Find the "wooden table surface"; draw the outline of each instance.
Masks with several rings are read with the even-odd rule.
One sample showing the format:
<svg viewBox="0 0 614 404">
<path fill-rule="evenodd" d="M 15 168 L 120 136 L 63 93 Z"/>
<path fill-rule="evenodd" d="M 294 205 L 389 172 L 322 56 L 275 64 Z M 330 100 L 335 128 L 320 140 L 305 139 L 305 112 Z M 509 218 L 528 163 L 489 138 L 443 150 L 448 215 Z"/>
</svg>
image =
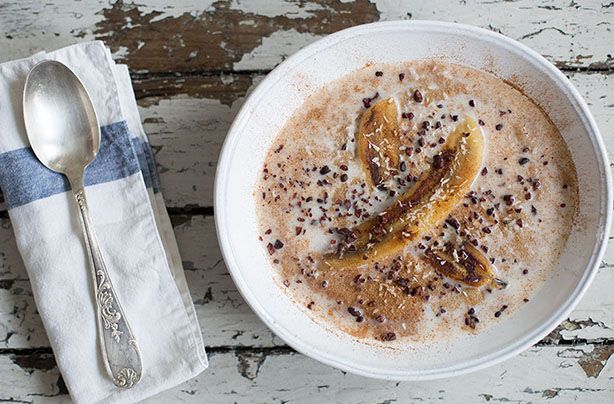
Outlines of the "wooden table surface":
<svg viewBox="0 0 614 404">
<path fill-rule="evenodd" d="M 52 0 L 40 1 L 0 1 L 0 62 L 27 56 L 38 50 L 51 50 L 85 40 L 102 39 L 110 46 L 117 61 L 129 65 L 144 124 L 156 153 L 164 195 L 174 224 L 188 280 L 210 358 L 210 368 L 196 378 L 156 397 L 152 402 L 350 402 L 383 403 L 416 401 L 435 402 L 568 402 L 577 399 L 587 403 L 614 402 L 614 286 L 614 248 L 612 240 L 592 287 L 568 320 L 532 349 L 498 366 L 466 376 L 432 382 L 384 382 L 359 377 L 330 368 L 293 351 L 264 326 L 244 302 L 229 277 L 217 244 L 213 221 L 212 188 L 218 154 L 228 128 L 248 92 L 277 64 L 300 48 L 329 33 L 358 24 L 390 19 L 432 19 L 473 24 L 513 37 L 544 55 L 568 76 L 588 102 L 607 144 L 611 160 L 614 154 L 614 2 L 607 0 L 502 1 L 498 0 L 419 1 L 265 0 L 191 0 L 177 1 L 141 0 L 137 2 Z M 28 279 L 16 246 L 6 211 L 0 211 L 0 402 L 64 402 L 69 400 L 34 303 Z"/>
</svg>

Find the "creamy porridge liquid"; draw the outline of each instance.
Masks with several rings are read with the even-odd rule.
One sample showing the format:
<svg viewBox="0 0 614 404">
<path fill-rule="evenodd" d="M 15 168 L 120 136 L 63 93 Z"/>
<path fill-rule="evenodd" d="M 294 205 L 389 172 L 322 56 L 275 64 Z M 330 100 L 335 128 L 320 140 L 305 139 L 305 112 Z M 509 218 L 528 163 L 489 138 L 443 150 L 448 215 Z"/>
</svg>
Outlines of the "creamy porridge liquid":
<svg viewBox="0 0 614 404">
<path fill-rule="evenodd" d="M 427 60 L 390 65 L 372 65 L 344 77 L 319 91 L 297 110 L 278 135 L 268 154 L 255 197 L 259 210 L 262 244 L 279 272 L 282 285 L 313 318 L 359 337 L 388 341 L 403 337 L 415 340 L 463 332 L 478 332 L 525 303 L 547 280 L 568 237 L 578 202 L 576 172 L 569 152 L 557 129 L 542 110 L 518 90 L 490 74 L 463 66 Z M 469 192 L 445 219 L 406 247 L 402 253 L 363 265 L 337 269 L 322 265 L 323 256 L 336 251 L 344 236 L 343 229 L 350 229 L 383 211 L 412 186 L 421 174 L 430 170 L 450 134 L 467 116 L 477 121 L 485 139 L 485 149 L 479 173 Z M 396 174 L 380 188 L 370 186 L 357 154 L 357 128 L 365 111 L 376 102 L 393 97 L 398 109 L 401 159 Z M 496 288 L 491 284 L 473 287 L 445 276 L 428 263 L 424 255 L 430 247 L 470 242 L 494 265 L 496 277 L 508 284 L 506 288 Z"/>
</svg>

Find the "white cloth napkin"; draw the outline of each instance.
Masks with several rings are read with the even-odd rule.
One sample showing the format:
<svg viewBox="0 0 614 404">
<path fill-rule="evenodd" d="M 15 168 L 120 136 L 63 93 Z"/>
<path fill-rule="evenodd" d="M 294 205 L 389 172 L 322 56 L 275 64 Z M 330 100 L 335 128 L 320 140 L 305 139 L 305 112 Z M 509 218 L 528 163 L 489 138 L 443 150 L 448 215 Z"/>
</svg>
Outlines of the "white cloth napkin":
<svg viewBox="0 0 614 404">
<path fill-rule="evenodd" d="M 172 227 L 164 205 L 149 143 L 141 125 L 127 67 L 115 65 L 102 42 L 95 41 L 72 46 L 49 53 L 40 53 L 26 59 L 0 64 L 0 185 L 14 230 L 18 246 L 28 272 L 37 306 L 66 385 L 74 401 L 86 403 L 101 402 L 135 402 L 177 385 L 197 375 L 208 366 L 200 329 L 189 293 Z M 71 68 L 83 82 L 91 97 L 101 126 L 102 144 L 98 157 L 86 171 L 86 192 L 93 221 L 110 276 L 139 345 L 143 363 L 143 379 L 132 389 L 120 390 L 113 385 L 102 364 L 98 345 L 92 280 L 76 206 L 65 178 L 45 168 L 34 156 L 29 146 L 23 122 L 22 93 L 25 79 L 30 68 L 43 59 L 58 60 Z"/>
</svg>

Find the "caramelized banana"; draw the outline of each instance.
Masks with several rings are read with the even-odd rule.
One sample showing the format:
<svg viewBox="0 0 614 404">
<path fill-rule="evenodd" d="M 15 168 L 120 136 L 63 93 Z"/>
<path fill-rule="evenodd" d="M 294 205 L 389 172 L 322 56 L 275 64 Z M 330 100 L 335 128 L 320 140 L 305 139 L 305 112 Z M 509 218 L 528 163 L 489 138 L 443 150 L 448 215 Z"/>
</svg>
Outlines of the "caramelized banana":
<svg viewBox="0 0 614 404">
<path fill-rule="evenodd" d="M 357 142 L 357 155 L 365 172 L 369 184 L 376 187 L 380 185 L 392 176 L 391 172 L 398 169 L 400 160 L 399 151 L 400 141 L 398 127 L 398 115 L 396 103 L 392 97 L 380 101 L 369 108 L 362 116 L 356 138 Z"/>
<path fill-rule="evenodd" d="M 399 196 L 391 206 L 376 216 L 345 232 L 345 239 L 337 253 L 325 255 L 323 262 L 329 267 L 338 269 L 357 266 L 374 261 L 378 258 L 401 252 L 405 245 L 418 239 L 423 233 L 440 224 L 457 205 L 469 190 L 480 169 L 484 147 L 484 139 L 481 131 L 473 119 L 467 119 L 450 134 L 442 152 L 434 158 L 431 169 L 423 174 L 415 184 L 405 193 Z"/>
<path fill-rule="evenodd" d="M 487 258 L 475 246 L 468 242 L 464 242 L 461 248 L 455 248 L 451 244 L 447 244 L 442 250 L 437 250 L 427 249 L 424 254 L 425 260 L 439 273 L 455 281 L 460 282 L 473 287 L 479 287 L 487 284 L 491 284 L 497 288 L 504 288 L 507 283 L 495 277 L 495 271 L 493 266 Z"/>
</svg>

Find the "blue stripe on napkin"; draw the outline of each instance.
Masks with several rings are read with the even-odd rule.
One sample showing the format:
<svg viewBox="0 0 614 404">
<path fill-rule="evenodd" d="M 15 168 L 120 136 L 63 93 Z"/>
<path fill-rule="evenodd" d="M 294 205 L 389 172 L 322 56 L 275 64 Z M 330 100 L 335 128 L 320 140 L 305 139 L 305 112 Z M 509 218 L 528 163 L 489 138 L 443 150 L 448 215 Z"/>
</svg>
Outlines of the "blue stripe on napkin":
<svg viewBox="0 0 614 404">
<path fill-rule="evenodd" d="M 153 193 L 158 193 L 160 189 L 160 185 L 158 177 L 154 156 L 149 143 L 140 141 L 137 137 L 132 139 L 133 148 L 137 156 L 143 175 L 146 188 L 153 188 Z"/>
<path fill-rule="evenodd" d="M 68 180 L 62 175 L 54 172 L 45 167 L 36 157 L 31 148 L 27 147 L 10 151 L 0 154 L 0 187 L 4 195 L 6 207 L 10 209 L 41 199 L 70 190 Z M 134 151 L 142 148 L 137 147 L 133 148 L 125 121 L 115 123 L 101 127 L 101 146 L 98 156 L 85 172 L 85 186 L 109 182 L 124 178 L 134 174 L 142 169 Z M 149 167 L 146 162 L 148 157 L 144 157 L 144 166 Z M 148 177 L 155 178 L 149 173 Z"/>
<path fill-rule="evenodd" d="M 154 193 L 160 192 L 160 183 L 156 163 L 152 149 L 148 142 L 144 142 L 142 145 L 146 159 L 148 164 L 151 177 L 151 184 Z"/>
<path fill-rule="evenodd" d="M 132 146 L 135 153 L 137 157 L 139 165 L 141 169 L 146 188 L 152 188 L 152 176 L 149 165 L 148 166 L 147 158 L 144 151 L 142 142 L 137 138 L 132 138 Z"/>
</svg>

